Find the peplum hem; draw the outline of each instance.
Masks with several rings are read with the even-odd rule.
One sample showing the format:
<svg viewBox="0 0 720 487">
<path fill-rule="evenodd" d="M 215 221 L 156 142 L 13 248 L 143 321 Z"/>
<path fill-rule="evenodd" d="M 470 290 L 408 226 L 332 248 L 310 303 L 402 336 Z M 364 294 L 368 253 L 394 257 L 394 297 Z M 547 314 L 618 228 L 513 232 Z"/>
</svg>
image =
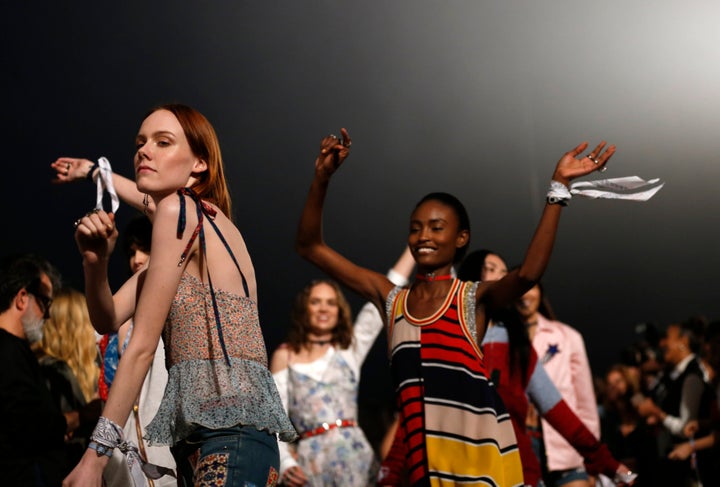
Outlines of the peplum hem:
<svg viewBox="0 0 720 487">
<path fill-rule="evenodd" d="M 281 441 L 294 441 L 298 436 L 284 409 L 272 375 L 266 367 L 252 360 L 246 360 L 230 357 L 231 367 L 227 366 L 223 359 L 213 360 L 190 360 L 178 362 L 170 368 L 165 393 L 157 413 L 146 429 L 146 439 L 153 445 L 173 445 L 186 438 L 199 426 L 215 429 L 228 428 L 238 425 L 249 426 L 277 435 Z"/>
</svg>

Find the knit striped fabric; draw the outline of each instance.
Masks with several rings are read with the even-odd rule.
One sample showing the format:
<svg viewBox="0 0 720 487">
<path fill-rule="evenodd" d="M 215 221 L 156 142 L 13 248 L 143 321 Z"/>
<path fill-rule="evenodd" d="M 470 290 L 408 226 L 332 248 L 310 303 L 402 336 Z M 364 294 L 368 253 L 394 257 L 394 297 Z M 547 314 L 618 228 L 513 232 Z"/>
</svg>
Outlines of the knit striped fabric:
<svg viewBox="0 0 720 487">
<path fill-rule="evenodd" d="M 406 465 L 411 485 L 448 486 L 523 486 L 522 468 L 510 418 L 494 388 L 488 380 L 481 353 L 465 321 L 467 314 L 458 312 L 468 306 L 465 296 L 467 283 L 455 280 L 443 305 L 431 316 L 421 319 L 413 317 L 407 312 L 407 288 L 392 296 L 392 311 L 389 319 L 393 377 L 396 389 L 407 456 Z M 467 300 L 474 299 L 472 294 Z"/>
</svg>

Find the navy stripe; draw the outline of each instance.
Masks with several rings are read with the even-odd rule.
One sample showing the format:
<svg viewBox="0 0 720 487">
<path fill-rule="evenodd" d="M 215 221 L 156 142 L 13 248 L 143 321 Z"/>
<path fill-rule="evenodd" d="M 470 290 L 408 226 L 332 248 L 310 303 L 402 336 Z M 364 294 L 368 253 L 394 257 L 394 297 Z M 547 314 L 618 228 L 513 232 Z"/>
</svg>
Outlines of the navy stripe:
<svg viewBox="0 0 720 487">
<path fill-rule="evenodd" d="M 495 445 L 499 450 L 499 445 L 498 441 L 493 438 L 489 438 L 473 439 L 467 437 L 463 435 L 450 433 L 445 431 L 439 431 L 427 430 L 427 436 L 431 436 L 438 437 L 444 439 L 452 439 L 460 441 L 464 443 L 471 444 L 476 446 L 487 445 Z"/>
<path fill-rule="evenodd" d="M 499 484 L 496 483 L 492 477 L 484 476 L 470 476 L 454 475 L 449 473 L 439 472 L 431 472 L 430 475 L 432 477 L 447 480 L 451 480 L 457 483 L 463 483 L 482 482 L 489 486 L 494 487 L 499 487 Z"/>
</svg>

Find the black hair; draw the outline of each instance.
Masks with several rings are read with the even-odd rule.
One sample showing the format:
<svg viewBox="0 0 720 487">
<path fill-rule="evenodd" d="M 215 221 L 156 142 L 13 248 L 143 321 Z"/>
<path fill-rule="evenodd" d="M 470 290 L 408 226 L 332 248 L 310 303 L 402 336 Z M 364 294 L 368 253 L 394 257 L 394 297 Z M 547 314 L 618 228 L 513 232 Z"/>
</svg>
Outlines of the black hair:
<svg viewBox="0 0 720 487">
<path fill-rule="evenodd" d="M 140 216 L 135 218 L 129 222 L 125 228 L 123 242 L 123 249 L 128 258 L 132 256 L 133 252 L 132 248 L 133 245 L 142 250 L 149 252 L 151 247 L 152 225 L 148 218 L 144 216 Z"/>
<path fill-rule="evenodd" d="M 513 307 L 505 307 L 500 309 L 491 310 L 488 317 L 495 323 L 505 327 L 508 335 L 509 370 L 511 375 L 517 372 L 521 375 L 523 387 L 525 387 L 528 379 L 527 374 L 530 358 L 532 345 L 524 322 L 518 311 Z"/>
<path fill-rule="evenodd" d="M 707 324 L 707 320 L 702 316 L 692 316 L 679 324 L 680 336 L 687 337 L 689 347 L 692 353 L 697 354 L 699 353 L 704 339 L 705 331 Z"/>
<path fill-rule="evenodd" d="M 45 258 L 32 254 L 17 254 L 4 258 L 0 264 L 0 313 L 7 311 L 10 308 L 12 301 L 19 291 L 24 288 L 37 288 L 40 284 L 40 280 L 43 273 L 48 276 L 55 291 L 61 287 L 61 280 L 59 272 Z"/>
<path fill-rule="evenodd" d="M 459 199 L 449 193 L 441 192 L 434 192 L 426 195 L 416 204 L 414 210 L 427 201 L 437 201 L 453 209 L 458 219 L 459 225 L 458 230 L 461 231 L 466 230 L 468 233 L 468 239 L 465 245 L 457 249 L 454 259 L 454 263 L 460 262 L 462 260 L 466 253 L 470 243 L 470 220 L 466 209 Z"/>
<path fill-rule="evenodd" d="M 518 311 L 513 307 L 505 307 L 500 309 L 488 310 L 488 319 L 493 321 L 497 325 L 505 326 L 508 336 L 509 371 L 511 375 L 517 372 L 521 374 L 523 386 L 527 380 L 527 371 L 530 359 L 531 345 L 524 322 Z M 458 279 L 465 281 L 479 281 L 487 255 L 500 255 L 486 248 L 469 253 L 457 270 Z"/>
</svg>

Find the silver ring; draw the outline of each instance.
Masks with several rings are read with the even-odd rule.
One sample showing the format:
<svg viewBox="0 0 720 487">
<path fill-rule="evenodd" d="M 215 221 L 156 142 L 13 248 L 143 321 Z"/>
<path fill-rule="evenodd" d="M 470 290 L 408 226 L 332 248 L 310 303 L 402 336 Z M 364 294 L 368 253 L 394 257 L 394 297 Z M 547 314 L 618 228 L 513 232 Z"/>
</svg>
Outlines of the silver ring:
<svg viewBox="0 0 720 487">
<path fill-rule="evenodd" d="M 342 143 L 343 146 L 347 148 L 350 148 L 352 145 L 352 141 L 348 141 L 347 143 L 343 142 Z"/>
<path fill-rule="evenodd" d="M 601 173 L 606 171 L 607 170 L 607 166 L 603 166 L 603 167 L 599 169 L 599 173 L 600 171 Z"/>
<path fill-rule="evenodd" d="M 74 223 L 74 228 L 77 228 L 79 225 L 81 221 L 81 219 L 77 219 Z"/>
<path fill-rule="evenodd" d="M 338 137 L 336 135 L 332 134 L 331 134 L 328 136 L 334 139 L 338 139 Z"/>
</svg>

